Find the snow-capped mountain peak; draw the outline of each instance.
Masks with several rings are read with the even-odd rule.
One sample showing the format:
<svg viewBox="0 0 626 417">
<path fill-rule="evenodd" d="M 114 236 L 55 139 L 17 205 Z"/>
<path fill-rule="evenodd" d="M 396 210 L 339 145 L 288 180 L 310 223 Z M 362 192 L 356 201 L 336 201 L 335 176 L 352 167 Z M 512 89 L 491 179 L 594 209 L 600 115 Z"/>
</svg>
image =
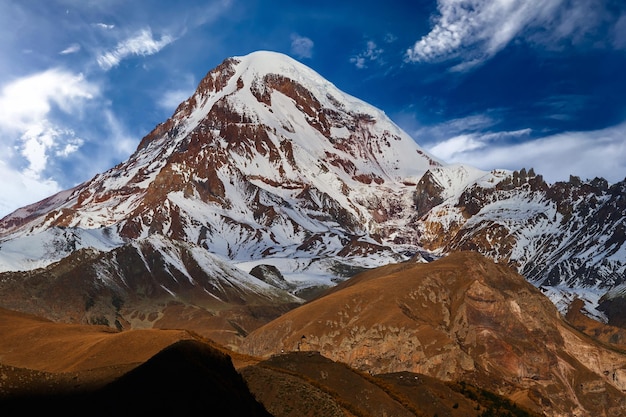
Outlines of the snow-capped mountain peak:
<svg viewBox="0 0 626 417">
<path fill-rule="evenodd" d="M 245 56 L 229 58 L 205 76 L 192 96 L 181 104 L 170 119 L 159 125 L 141 141 L 135 153 L 125 162 L 83 184 L 7 216 L 0 225 L 0 234 L 5 241 L 60 228 L 73 228 L 80 237 L 81 230 L 104 229 L 108 237 L 105 246 L 158 233 L 172 239 L 192 242 L 222 256 L 244 262 L 273 255 L 316 257 L 340 254 L 348 259 L 351 254 L 380 253 L 383 258 L 373 257 L 374 264 L 400 258 L 390 249 L 385 247 L 381 232 L 393 230 L 411 205 L 411 190 L 423 173 L 442 163 L 425 152 L 381 111 L 356 98 L 342 92 L 314 71 L 285 55 L 262 51 Z M 39 250 L 49 262 L 63 258 L 69 252 L 44 249 Z M 81 246 L 82 238 L 78 237 L 72 248 Z"/>
</svg>

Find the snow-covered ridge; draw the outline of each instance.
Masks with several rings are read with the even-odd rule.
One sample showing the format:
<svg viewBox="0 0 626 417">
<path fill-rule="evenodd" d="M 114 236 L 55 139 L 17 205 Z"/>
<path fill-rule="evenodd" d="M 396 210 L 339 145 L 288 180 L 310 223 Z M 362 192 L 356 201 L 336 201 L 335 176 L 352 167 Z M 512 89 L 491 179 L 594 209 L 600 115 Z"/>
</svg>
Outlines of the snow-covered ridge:
<svg viewBox="0 0 626 417">
<path fill-rule="evenodd" d="M 495 170 L 487 172 L 468 165 L 456 163 L 439 167 L 436 167 L 429 170 L 432 177 L 443 189 L 441 197 L 443 200 L 456 199 L 470 186 L 478 185 L 485 188 L 495 187 L 498 182 L 507 176 L 511 175 L 511 171 L 501 170 Z"/>
</svg>

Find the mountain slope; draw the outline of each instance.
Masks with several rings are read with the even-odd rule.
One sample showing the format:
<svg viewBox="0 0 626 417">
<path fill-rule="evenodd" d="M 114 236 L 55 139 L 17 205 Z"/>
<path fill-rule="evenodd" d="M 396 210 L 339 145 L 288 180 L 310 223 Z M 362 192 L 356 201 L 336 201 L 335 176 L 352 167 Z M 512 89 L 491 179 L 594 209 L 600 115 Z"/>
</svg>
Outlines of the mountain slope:
<svg viewBox="0 0 626 417">
<path fill-rule="evenodd" d="M 339 285 L 328 294 L 289 312 L 248 335 L 241 347 L 244 353 L 267 356 L 285 350 L 314 350 L 333 360 L 344 362 L 360 370 L 375 373 L 410 371 L 454 381 L 465 380 L 520 402 L 548 415 L 600 415 L 604 413 L 624 412 L 622 391 L 626 388 L 626 357 L 623 352 L 605 347 L 574 330 L 564 322 L 550 300 L 518 274 L 477 254 L 458 252 L 428 264 L 403 264 L 391 265 L 361 274 Z M 595 401 L 600 394 L 603 401 Z"/>
<path fill-rule="evenodd" d="M 225 345 L 233 345 L 248 332 L 300 303 L 300 299 L 278 288 L 272 286 L 230 265 L 227 261 L 196 246 L 170 240 L 154 235 L 105 252 L 88 249 L 81 249 L 44 269 L 10 273 L 0 273 L 0 299 L 4 307 L 40 315 L 56 321 L 109 325 L 118 329 L 141 328 L 185 328 L 211 338 Z"/>
<path fill-rule="evenodd" d="M 539 415 L 528 412 L 492 392 L 483 393 L 467 384 L 451 384 L 420 374 L 406 372 L 374 376 L 354 370 L 342 363 L 334 362 L 314 352 L 290 352 L 272 356 L 268 360 L 240 369 L 255 397 L 276 417 L 301 416 L 343 416 L 347 415 L 370 416 L 394 416 L 429 417 L 434 415 L 445 416 L 515 415 L 520 417 Z"/>
</svg>

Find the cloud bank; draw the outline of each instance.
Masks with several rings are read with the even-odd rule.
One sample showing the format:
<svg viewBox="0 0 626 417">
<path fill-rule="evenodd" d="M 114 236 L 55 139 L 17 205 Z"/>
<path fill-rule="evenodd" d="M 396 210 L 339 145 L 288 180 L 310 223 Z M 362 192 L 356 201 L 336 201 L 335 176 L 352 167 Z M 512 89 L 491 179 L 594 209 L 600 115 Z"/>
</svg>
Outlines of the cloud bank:
<svg viewBox="0 0 626 417">
<path fill-rule="evenodd" d="M 449 163 L 455 162 L 468 164 L 486 170 L 501 168 L 506 169 L 534 168 L 537 173 L 542 175 L 550 182 L 566 180 L 573 174 L 585 179 L 591 179 L 595 177 L 602 177 L 613 183 L 624 180 L 624 172 L 626 172 L 626 123 L 599 130 L 579 132 L 566 132 L 530 140 L 516 141 L 515 139 L 527 136 L 531 133 L 530 129 L 507 132 L 472 132 L 460 134 L 438 142 L 425 146 L 432 154 Z"/>
</svg>

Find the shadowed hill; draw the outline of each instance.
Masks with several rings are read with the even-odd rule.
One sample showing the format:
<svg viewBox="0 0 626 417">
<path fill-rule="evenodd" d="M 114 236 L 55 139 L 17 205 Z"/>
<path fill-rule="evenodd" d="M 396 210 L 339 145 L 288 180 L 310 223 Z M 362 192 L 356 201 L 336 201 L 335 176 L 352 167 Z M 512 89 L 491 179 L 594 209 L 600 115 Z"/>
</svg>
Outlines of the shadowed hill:
<svg viewBox="0 0 626 417">
<path fill-rule="evenodd" d="M 204 343 L 192 340 L 182 340 L 166 348 L 142 364 L 102 388 L 94 390 L 80 390 L 71 393 L 43 394 L 32 393 L 28 395 L 16 396 L 4 400 L 0 406 L 3 416 L 33 415 L 34 413 L 59 414 L 69 416 L 161 416 L 184 415 L 253 416 L 271 416 L 252 396 L 240 374 L 236 372 L 229 357 Z"/>
</svg>

